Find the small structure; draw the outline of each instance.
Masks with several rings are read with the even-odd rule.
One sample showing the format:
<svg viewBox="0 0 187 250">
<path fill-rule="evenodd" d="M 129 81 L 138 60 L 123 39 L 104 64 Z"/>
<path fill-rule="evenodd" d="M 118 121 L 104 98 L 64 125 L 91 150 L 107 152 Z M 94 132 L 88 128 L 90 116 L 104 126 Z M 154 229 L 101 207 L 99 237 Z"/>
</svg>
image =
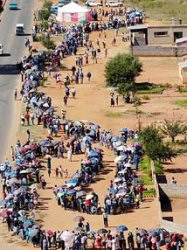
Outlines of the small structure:
<svg viewBox="0 0 187 250">
<path fill-rule="evenodd" d="M 147 26 L 149 25 L 137 25 L 128 27 L 131 44 L 132 53 L 136 56 L 173 56 L 182 56 L 187 53 L 187 38 L 186 40 L 183 38 L 187 37 L 187 25 L 177 24 L 173 23 L 173 25 Z"/>
<path fill-rule="evenodd" d="M 182 62 L 178 64 L 179 66 L 179 75 L 181 79 L 183 84 L 187 84 L 187 61 L 183 61 L 185 62 Z"/>
<path fill-rule="evenodd" d="M 182 37 L 184 38 L 176 39 L 176 45 L 179 47 L 187 47 L 187 37 Z"/>
<path fill-rule="evenodd" d="M 91 19 L 91 14 L 90 10 L 77 4 L 74 2 L 70 2 L 70 3 L 60 8 L 58 8 L 57 21 L 62 22 L 75 22 L 86 21 L 90 21 Z"/>
</svg>

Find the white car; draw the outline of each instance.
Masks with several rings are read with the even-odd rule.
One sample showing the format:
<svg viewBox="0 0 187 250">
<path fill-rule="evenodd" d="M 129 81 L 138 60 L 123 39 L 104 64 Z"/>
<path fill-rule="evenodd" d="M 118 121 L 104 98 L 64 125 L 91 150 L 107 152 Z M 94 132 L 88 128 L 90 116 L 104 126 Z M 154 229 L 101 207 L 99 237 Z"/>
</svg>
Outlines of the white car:
<svg viewBox="0 0 187 250">
<path fill-rule="evenodd" d="M 87 1 L 86 4 L 87 6 L 92 7 L 97 7 L 102 6 L 102 3 L 100 2 L 91 1 Z"/>
<path fill-rule="evenodd" d="M 108 1 L 110 2 L 106 2 L 106 6 L 109 7 L 122 7 L 123 5 L 123 3 L 122 2 Z"/>
<path fill-rule="evenodd" d="M 0 55 L 3 55 L 4 51 L 3 50 L 3 46 L 4 45 L 0 44 Z"/>
</svg>

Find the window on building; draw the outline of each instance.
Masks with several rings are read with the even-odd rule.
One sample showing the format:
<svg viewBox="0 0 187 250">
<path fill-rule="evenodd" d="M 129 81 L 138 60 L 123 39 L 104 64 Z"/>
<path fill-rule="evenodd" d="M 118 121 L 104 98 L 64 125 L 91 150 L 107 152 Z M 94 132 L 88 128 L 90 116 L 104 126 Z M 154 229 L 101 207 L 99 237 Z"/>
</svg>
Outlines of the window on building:
<svg viewBox="0 0 187 250">
<path fill-rule="evenodd" d="M 164 31 L 160 32 L 154 32 L 154 36 L 157 37 L 168 36 L 168 31 Z"/>
</svg>

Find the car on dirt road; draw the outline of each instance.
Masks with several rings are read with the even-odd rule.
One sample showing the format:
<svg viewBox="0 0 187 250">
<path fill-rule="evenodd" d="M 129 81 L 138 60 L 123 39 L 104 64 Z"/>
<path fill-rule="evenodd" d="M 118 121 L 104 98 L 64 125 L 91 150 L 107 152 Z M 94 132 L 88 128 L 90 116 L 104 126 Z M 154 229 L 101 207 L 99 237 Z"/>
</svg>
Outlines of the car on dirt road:
<svg viewBox="0 0 187 250">
<path fill-rule="evenodd" d="M 3 55 L 4 51 L 3 46 L 0 42 L 0 55 Z"/>
<path fill-rule="evenodd" d="M 91 1 L 87 1 L 86 4 L 86 6 L 91 7 L 98 7 L 102 6 L 102 3 L 100 2 L 98 2 L 90 0 Z"/>
<path fill-rule="evenodd" d="M 118 1 L 119 2 L 113 1 L 108 1 L 107 3 L 106 1 L 106 5 L 105 3 L 106 7 L 122 7 L 123 5 L 123 3 Z"/>
</svg>

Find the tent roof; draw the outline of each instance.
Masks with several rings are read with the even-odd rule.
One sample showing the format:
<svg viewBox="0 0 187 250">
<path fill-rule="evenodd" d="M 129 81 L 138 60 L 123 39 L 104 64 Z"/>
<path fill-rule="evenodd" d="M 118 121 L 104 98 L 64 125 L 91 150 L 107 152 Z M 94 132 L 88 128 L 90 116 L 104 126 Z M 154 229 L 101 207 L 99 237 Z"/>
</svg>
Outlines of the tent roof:
<svg viewBox="0 0 187 250">
<path fill-rule="evenodd" d="M 58 13 L 85 13 L 89 11 L 88 9 L 83 7 L 79 5 L 74 2 L 70 2 L 70 3 L 58 9 Z"/>
</svg>

